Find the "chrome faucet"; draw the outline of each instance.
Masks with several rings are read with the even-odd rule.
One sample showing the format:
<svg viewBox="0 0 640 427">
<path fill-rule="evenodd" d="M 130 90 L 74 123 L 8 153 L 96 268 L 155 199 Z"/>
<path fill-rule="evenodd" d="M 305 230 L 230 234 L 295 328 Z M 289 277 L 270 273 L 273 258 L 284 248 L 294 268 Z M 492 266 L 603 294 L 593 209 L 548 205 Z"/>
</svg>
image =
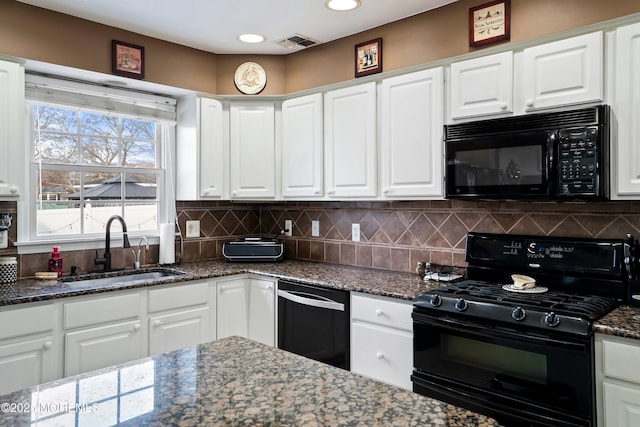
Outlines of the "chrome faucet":
<svg viewBox="0 0 640 427">
<path fill-rule="evenodd" d="M 127 228 L 126 224 L 124 220 L 121 216 L 117 215 L 112 215 L 108 220 L 106 224 L 105 250 L 103 258 L 98 258 L 97 256 L 93 263 L 96 265 L 104 265 L 103 271 L 107 272 L 112 270 L 111 265 L 110 238 L 110 231 L 111 225 L 114 220 L 118 220 L 122 224 L 123 236 L 123 248 L 130 248 L 130 244 L 127 235 Z"/>
<path fill-rule="evenodd" d="M 143 240 L 146 244 L 146 249 L 148 252 L 149 248 L 149 244 L 148 239 L 144 236 L 140 238 L 138 245 L 137 254 L 135 253 L 133 249 L 131 250 L 134 255 L 134 267 L 136 270 L 140 268 L 140 263 L 141 247 Z"/>
</svg>

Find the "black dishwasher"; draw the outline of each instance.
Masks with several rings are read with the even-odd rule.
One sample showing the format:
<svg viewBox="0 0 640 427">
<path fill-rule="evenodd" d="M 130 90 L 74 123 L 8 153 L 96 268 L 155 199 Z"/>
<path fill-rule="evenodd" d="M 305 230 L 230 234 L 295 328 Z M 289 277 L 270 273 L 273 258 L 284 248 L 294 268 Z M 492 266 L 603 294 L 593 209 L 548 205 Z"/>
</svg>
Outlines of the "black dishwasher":
<svg viewBox="0 0 640 427">
<path fill-rule="evenodd" d="M 349 370 L 350 362 L 349 352 L 350 342 L 350 315 L 349 292 L 300 284 L 280 280 L 278 286 L 278 348 L 316 360 L 344 369 Z"/>
</svg>

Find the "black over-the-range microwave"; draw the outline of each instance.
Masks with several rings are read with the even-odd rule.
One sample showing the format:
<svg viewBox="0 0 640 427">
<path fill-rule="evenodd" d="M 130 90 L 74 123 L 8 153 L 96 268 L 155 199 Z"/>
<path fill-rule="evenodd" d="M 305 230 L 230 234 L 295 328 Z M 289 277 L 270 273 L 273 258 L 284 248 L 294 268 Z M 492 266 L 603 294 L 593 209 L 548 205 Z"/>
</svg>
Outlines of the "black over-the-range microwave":
<svg viewBox="0 0 640 427">
<path fill-rule="evenodd" d="M 446 198 L 527 199 L 567 200 L 572 199 L 608 199 L 609 123 L 609 108 L 606 104 L 592 107 L 563 111 L 532 114 L 448 125 L 444 126 L 445 159 L 446 163 L 445 186 Z"/>
</svg>

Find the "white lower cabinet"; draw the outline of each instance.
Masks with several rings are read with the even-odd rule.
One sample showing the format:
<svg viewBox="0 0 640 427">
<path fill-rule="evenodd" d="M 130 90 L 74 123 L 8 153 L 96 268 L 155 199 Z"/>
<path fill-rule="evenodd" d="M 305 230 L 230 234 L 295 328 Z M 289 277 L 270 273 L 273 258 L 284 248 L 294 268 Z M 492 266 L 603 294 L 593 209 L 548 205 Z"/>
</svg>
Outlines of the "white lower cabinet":
<svg viewBox="0 0 640 427">
<path fill-rule="evenodd" d="M 43 306 L 15 309 L 0 312 L 0 324 L 8 326 L 0 330 L 0 395 L 5 394 L 34 385 L 53 380 L 59 377 L 59 355 L 60 351 L 57 339 L 57 325 L 54 304 L 49 304 Z"/>
<path fill-rule="evenodd" d="M 146 334 L 142 327 L 142 321 L 138 319 L 131 321 L 123 322 L 105 326 L 96 327 L 65 333 L 65 376 L 73 375 L 122 363 L 147 356 L 146 341 Z"/>
<path fill-rule="evenodd" d="M 189 347 L 209 341 L 210 306 L 202 307 L 188 310 L 184 310 L 174 313 L 149 317 L 149 353 L 152 355 Z"/>
<path fill-rule="evenodd" d="M 219 339 L 235 335 L 245 337 L 268 345 L 275 346 L 275 281 L 248 277 L 217 281 L 216 313 L 217 323 L 217 338 Z"/>
<path fill-rule="evenodd" d="M 209 283 L 205 281 L 199 283 L 149 290 L 148 312 L 150 313 L 149 320 L 149 351 L 151 355 L 175 350 L 192 346 L 215 339 L 215 337 L 211 337 L 210 328 L 211 307 L 209 305 Z"/>
<path fill-rule="evenodd" d="M 628 427 L 640 425 L 640 371 L 637 366 L 640 355 L 640 341 L 621 337 L 596 334 L 596 388 L 598 425 L 602 427 Z"/>
<path fill-rule="evenodd" d="M 386 298 L 353 293 L 351 299 L 352 320 L 351 325 L 351 371 L 393 385 L 409 390 L 413 389 L 410 377 L 413 367 L 413 338 L 411 314 L 412 304 L 408 302 Z"/>
<path fill-rule="evenodd" d="M 143 305 L 144 297 L 142 291 L 122 293 L 118 295 L 86 298 L 63 304 L 64 354 L 64 375 L 69 376 L 121 363 L 143 357 L 147 355 L 147 330 L 144 326 L 144 309 Z"/>
</svg>

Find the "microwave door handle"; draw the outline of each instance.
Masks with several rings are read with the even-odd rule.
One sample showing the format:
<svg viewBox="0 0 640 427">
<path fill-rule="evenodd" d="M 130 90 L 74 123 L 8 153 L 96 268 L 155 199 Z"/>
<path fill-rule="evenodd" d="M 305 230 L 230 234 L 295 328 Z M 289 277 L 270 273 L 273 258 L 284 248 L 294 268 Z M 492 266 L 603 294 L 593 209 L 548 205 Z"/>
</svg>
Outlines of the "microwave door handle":
<svg viewBox="0 0 640 427">
<path fill-rule="evenodd" d="M 551 132 L 548 139 L 547 144 L 549 167 L 554 164 L 555 160 L 556 136 L 556 132 L 554 131 L 555 132 Z"/>
</svg>

